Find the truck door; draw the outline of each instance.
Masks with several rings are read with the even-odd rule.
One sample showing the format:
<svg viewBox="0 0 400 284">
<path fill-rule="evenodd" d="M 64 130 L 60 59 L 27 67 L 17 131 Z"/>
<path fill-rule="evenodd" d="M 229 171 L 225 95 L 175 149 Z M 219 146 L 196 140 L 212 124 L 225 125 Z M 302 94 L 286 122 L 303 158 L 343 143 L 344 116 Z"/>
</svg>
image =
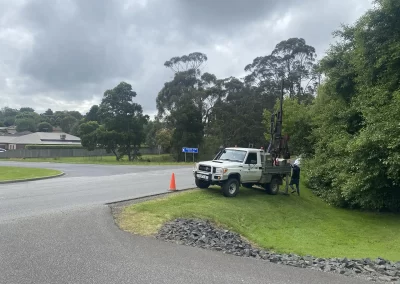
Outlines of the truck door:
<svg viewBox="0 0 400 284">
<path fill-rule="evenodd" d="M 261 166 L 262 168 L 261 162 L 261 158 L 259 154 L 255 152 L 249 152 L 246 159 L 243 171 L 246 173 L 245 176 L 245 182 L 258 182 L 261 178 L 262 171 Z"/>
</svg>

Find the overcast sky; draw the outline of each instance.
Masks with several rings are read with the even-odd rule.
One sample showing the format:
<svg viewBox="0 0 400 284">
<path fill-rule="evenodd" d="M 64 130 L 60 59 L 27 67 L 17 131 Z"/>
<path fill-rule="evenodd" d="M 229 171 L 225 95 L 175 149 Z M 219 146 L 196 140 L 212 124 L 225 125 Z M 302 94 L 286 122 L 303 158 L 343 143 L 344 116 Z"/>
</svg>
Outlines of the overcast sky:
<svg viewBox="0 0 400 284">
<path fill-rule="evenodd" d="M 208 60 L 204 70 L 223 78 L 231 76 L 243 77 L 244 67 L 256 57 L 268 54 L 279 41 L 294 37 L 301 37 L 315 47 L 320 59 L 333 39 L 331 33 L 343 23 L 351 24 L 368 9 L 372 7 L 371 0 L 174 0 L 0 0 L 0 107 L 8 106 L 16 108 L 29 106 L 40 112 L 50 107 L 54 110 L 78 110 L 85 114 L 92 104 L 98 104 L 105 90 L 113 88 L 121 81 L 129 82 L 138 94 L 137 100 L 148 114 L 156 112 L 155 99 L 164 82 L 173 78 L 173 73 L 162 65 L 172 57 L 197 51 L 207 54 Z"/>
</svg>

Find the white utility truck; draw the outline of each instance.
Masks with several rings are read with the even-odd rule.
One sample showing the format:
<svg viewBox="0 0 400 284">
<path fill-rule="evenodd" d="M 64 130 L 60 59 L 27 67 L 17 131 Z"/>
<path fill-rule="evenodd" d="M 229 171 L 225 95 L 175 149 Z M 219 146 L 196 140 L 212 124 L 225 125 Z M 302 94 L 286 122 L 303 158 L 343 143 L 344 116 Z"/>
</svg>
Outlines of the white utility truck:
<svg viewBox="0 0 400 284">
<path fill-rule="evenodd" d="M 196 186 L 200 188 L 207 188 L 211 185 L 217 185 L 221 186 L 223 195 L 227 197 L 233 197 L 237 195 L 239 191 L 240 185 L 250 188 L 254 185 L 262 186 L 268 193 L 274 195 L 278 193 L 280 184 L 282 186 L 284 179 L 286 182 L 286 194 L 288 189 L 288 179 L 291 174 L 291 166 L 286 159 L 273 159 L 270 154 L 261 149 L 232 147 L 221 150 L 213 160 L 196 163 L 193 172 L 195 179 Z"/>
</svg>

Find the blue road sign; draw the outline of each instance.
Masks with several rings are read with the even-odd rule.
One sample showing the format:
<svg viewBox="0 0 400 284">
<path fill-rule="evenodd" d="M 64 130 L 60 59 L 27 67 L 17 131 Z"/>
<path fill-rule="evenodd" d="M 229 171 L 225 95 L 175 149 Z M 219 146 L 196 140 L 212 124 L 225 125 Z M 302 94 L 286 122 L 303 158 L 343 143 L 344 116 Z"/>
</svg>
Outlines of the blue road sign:
<svg viewBox="0 0 400 284">
<path fill-rule="evenodd" d="M 182 150 L 183 153 L 194 153 L 192 154 L 196 153 L 197 155 L 198 151 L 198 148 L 191 148 L 183 147 Z"/>
</svg>

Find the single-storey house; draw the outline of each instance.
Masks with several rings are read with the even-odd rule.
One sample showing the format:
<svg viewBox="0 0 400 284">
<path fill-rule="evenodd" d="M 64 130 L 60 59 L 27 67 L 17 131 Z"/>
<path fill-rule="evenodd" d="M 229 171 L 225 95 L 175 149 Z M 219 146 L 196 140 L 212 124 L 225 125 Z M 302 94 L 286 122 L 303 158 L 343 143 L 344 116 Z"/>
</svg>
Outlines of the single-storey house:
<svg viewBox="0 0 400 284">
<path fill-rule="evenodd" d="M 0 148 L 8 149 L 9 150 L 24 149 L 26 145 L 81 145 L 81 142 L 80 138 L 66 133 L 61 132 L 36 132 L 32 133 L 16 137 L 17 136 L 0 136 Z"/>
<path fill-rule="evenodd" d="M 0 136 L 0 149 L 8 149 L 8 145 L 10 141 L 18 137 L 12 136 Z"/>
</svg>

